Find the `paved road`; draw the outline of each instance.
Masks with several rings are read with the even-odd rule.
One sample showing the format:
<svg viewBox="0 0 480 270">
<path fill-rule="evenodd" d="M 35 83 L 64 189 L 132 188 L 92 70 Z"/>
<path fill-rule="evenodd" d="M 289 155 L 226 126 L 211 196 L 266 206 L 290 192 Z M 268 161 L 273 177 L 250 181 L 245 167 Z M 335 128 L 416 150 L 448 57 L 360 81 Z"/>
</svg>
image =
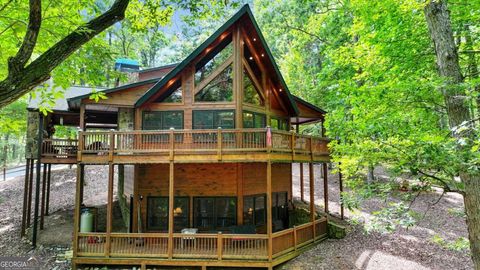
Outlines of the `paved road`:
<svg viewBox="0 0 480 270">
<path fill-rule="evenodd" d="M 6 172 L 6 180 L 9 180 L 19 176 L 24 176 L 25 174 L 25 165 L 23 165 L 21 166 L 7 169 Z M 63 169 L 68 167 L 68 165 L 64 165 L 61 164 L 57 165 L 52 165 L 52 170 L 54 170 Z M 4 180 L 3 169 L 0 172 L 0 181 L 2 181 Z M 43 170 L 43 165 L 41 168 L 42 172 Z M 36 169 L 34 166 L 34 170 Z"/>
</svg>

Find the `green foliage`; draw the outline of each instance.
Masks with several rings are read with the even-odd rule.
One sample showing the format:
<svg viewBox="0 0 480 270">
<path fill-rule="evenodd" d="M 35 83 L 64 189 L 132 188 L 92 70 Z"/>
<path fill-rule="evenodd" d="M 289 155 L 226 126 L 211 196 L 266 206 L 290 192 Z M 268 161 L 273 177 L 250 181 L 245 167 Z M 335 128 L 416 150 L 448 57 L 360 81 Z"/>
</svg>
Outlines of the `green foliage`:
<svg viewBox="0 0 480 270">
<path fill-rule="evenodd" d="M 426 1 L 406 0 L 402 1 L 390 0 L 381 1 L 353 0 L 297 1 L 293 0 L 275 1 L 258 0 L 254 2 L 256 16 L 291 91 L 328 111 L 325 124 L 328 137 L 335 139 L 330 144 L 334 162 L 339 162 L 348 192 L 342 193 L 342 201 L 348 209 L 360 207 L 362 200 L 369 198 L 379 198 L 383 201 L 392 196 L 401 201 L 374 213 L 374 217 L 366 223 L 367 231 L 390 232 L 399 226 L 406 227 L 412 226 L 419 215 L 408 210 L 406 206 L 418 192 L 430 192 L 432 185 L 444 187 L 448 191 L 462 192 L 465 188 L 458 178 L 460 170 L 478 173 L 480 161 L 480 142 L 477 138 L 469 149 L 459 153 L 458 146 L 463 143 L 450 138 L 451 133 L 467 128 L 472 123 L 467 123 L 451 131 L 448 126 L 448 118 L 442 93 L 436 89 L 447 84 L 438 77 L 433 44 L 430 39 L 423 11 Z M 456 40 L 460 52 L 460 63 L 466 77 L 465 83 L 457 86 L 465 89 L 468 95 L 464 99 L 477 119 L 480 115 L 480 84 L 476 51 L 480 50 L 480 32 L 478 27 L 480 1 L 448 1 Z M 378 165 L 382 166 L 391 178 L 372 183 L 365 182 L 367 170 Z M 405 183 L 408 188 L 405 193 L 397 192 Z M 307 131 L 312 134 L 319 127 L 308 127 Z"/>
<path fill-rule="evenodd" d="M 432 242 L 433 242 L 447 249 L 457 251 L 468 251 L 469 249 L 469 240 L 464 237 L 460 237 L 458 238 L 454 241 L 450 241 L 450 242 L 444 239 L 440 236 L 440 235 L 436 234 L 432 237 Z"/>
<path fill-rule="evenodd" d="M 399 203 L 392 203 L 387 207 L 377 211 L 372 212 L 373 217 L 371 219 L 365 226 L 365 229 L 367 233 L 373 232 L 388 233 L 395 231 L 397 227 L 408 228 L 415 224 L 415 220 L 413 212 L 409 208 L 409 206 L 401 202 Z"/>
</svg>

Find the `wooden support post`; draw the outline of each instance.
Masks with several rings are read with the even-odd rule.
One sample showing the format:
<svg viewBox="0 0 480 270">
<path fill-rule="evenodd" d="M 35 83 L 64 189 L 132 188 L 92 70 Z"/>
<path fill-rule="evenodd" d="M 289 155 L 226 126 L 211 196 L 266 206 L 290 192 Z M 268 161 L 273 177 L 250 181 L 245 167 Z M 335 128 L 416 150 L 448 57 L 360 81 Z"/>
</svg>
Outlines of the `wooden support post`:
<svg viewBox="0 0 480 270">
<path fill-rule="evenodd" d="M 174 208 L 174 162 L 170 160 L 169 169 L 169 199 L 168 226 L 168 258 L 171 259 L 173 258 L 173 234 L 174 218 L 173 214 Z"/>
<path fill-rule="evenodd" d="M 293 235 L 294 249 L 296 252 L 297 248 L 297 229 L 295 225 L 293 227 Z"/>
<path fill-rule="evenodd" d="M 169 160 L 172 161 L 174 160 L 174 146 L 175 142 L 174 133 L 174 128 L 170 128 L 169 137 L 170 148 L 169 155 Z"/>
<path fill-rule="evenodd" d="M 267 203 L 267 207 L 266 211 L 267 215 L 267 225 L 268 247 L 268 261 L 272 261 L 273 244 L 272 237 L 272 179 L 271 162 L 272 161 L 268 160 L 267 165 L 267 184 L 266 188 L 267 194 L 266 193 Z"/>
<path fill-rule="evenodd" d="M 112 223 L 113 219 L 112 220 L 113 204 L 113 196 L 114 174 L 114 164 L 111 162 L 109 162 L 108 186 L 107 205 L 106 235 L 105 256 L 108 257 L 110 256 L 111 242 Z M 83 185 L 83 180 L 82 183 Z"/>
<path fill-rule="evenodd" d="M 47 185 L 46 202 L 45 215 L 48 216 L 49 214 L 49 204 L 50 198 L 51 180 L 51 164 L 48 164 L 48 166 L 47 173 L 48 171 L 47 178 Z"/>
<path fill-rule="evenodd" d="M 110 145 L 109 150 L 109 161 L 112 162 L 113 162 L 113 158 L 115 146 L 115 137 L 114 130 L 112 129 L 110 129 L 109 136 Z"/>
<path fill-rule="evenodd" d="M 218 260 L 222 260 L 223 250 L 223 237 L 222 232 L 218 232 L 217 237 L 217 258 Z"/>
<path fill-rule="evenodd" d="M 343 178 L 340 167 L 341 163 L 338 164 L 339 168 L 339 174 L 338 172 L 339 177 L 339 181 L 340 199 L 340 214 L 342 221 L 344 218 L 344 211 L 343 194 Z"/>
<path fill-rule="evenodd" d="M 324 191 L 324 197 L 325 213 L 329 214 L 328 199 L 328 167 L 326 162 L 322 163 L 323 167 L 323 173 Z"/>
<path fill-rule="evenodd" d="M 304 167 L 303 163 L 300 163 L 300 169 L 299 167 L 300 173 L 300 189 L 301 201 L 304 202 L 305 202 L 304 195 Z"/>
<path fill-rule="evenodd" d="M 309 163 L 309 171 L 310 189 L 309 187 L 310 193 L 310 219 L 312 223 L 313 227 L 313 239 L 315 239 L 315 220 L 316 216 L 315 205 L 315 194 L 314 189 L 315 191 L 314 176 L 314 165 L 311 161 L 311 163 Z"/>
<path fill-rule="evenodd" d="M 31 159 L 26 159 L 26 166 L 25 171 L 26 171 L 25 175 L 24 188 L 23 209 L 22 214 L 21 236 L 22 237 L 25 235 L 27 219 L 27 211 L 28 197 L 29 181 L 29 177 L 30 171 L 29 173 Z"/>
<path fill-rule="evenodd" d="M 41 201 L 40 220 L 40 230 L 43 230 L 44 228 L 44 224 L 45 208 L 46 190 L 47 171 L 47 165 L 45 162 L 43 167 L 42 182 L 42 188 Z"/>
<path fill-rule="evenodd" d="M 37 156 L 36 177 L 35 194 L 34 217 L 32 237 L 32 246 L 36 248 L 37 235 L 38 219 L 38 215 L 40 199 L 40 185 L 41 163 L 41 149 L 43 137 L 43 114 L 39 112 L 39 123 L 37 144 Z"/>
<path fill-rule="evenodd" d="M 235 126 L 238 130 L 243 128 L 243 66 L 242 62 L 243 56 L 243 42 L 240 27 L 235 27 L 233 31 L 233 80 L 233 88 L 235 104 Z M 241 148 L 243 143 L 243 137 L 240 135 L 243 133 L 236 133 L 236 143 L 238 148 Z"/>
<path fill-rule="evenodd" d="M 220 161 L 222 160 L 222 151 L 223 143 L 222 132 L 222 128 L 220 127 L 218 127 L 217 132 L 217 160 Z"/>
<path fill-rule="evenodd" d="M 81 162 L 83 149 L 84 149 L 84 134 L 82 130 L 81 129 L 78 133 L 78 142 L 77 157 L 77 161 L 80 162 Z"/>
<path fill-rule="evenodd" d="M 31 223 L 31 210 L 32 202 L 33 184 L 33 177 L 34 163 L 34 159 L 30 159 L 30 166 L 29 185 L 28 195 L 27 212 L 27 223 L 26 227 L 29 227 Z"/>
<path fill-rule="evenodd" d="M 85 106 L 86 106 L 85 104 L 81 104 L 80 107 L 80 115 L 79 126 L 82 131 L 85 131 L 86 126 L 85 115 Z"/>
<path fill-rule="evenodd" d="M 74 223 L 74 227 L 73 250 L 73 257 L 75 258 L 78 251 L 78 236 L 80 225 L 80 220 L 81 204 L 82 204 L 80 192 L 81 192 L 81 187 L 83 182 L 84 170 L 84 166 L 86 165 L 81 164 L 77 164 L 77 177 L 76 182 L 75 203 Z"/>
<path fill-rule="evenodd" d="M 237 167 L 237 217 L 237 221 L 238 225 L 243 225 L 243 209 L 244 205 L 243 194 L 243 164 L 238 162 Z"/>
</svg>

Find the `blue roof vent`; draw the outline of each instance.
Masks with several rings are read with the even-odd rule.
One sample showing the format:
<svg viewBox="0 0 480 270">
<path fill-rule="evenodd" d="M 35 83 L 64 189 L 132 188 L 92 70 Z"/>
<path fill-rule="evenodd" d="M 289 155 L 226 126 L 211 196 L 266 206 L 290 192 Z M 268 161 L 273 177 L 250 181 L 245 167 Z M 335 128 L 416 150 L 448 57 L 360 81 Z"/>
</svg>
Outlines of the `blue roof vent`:
<svg viewBox="0 0 480 270">
<path fill-rule="evenodd" d="M 115 70 L 123 72 L 138 72 L 140 69 L 140 64 L 135 60 L 124 58 L 120 58 L 116 60 L 115 65 Z"/>
</svg>

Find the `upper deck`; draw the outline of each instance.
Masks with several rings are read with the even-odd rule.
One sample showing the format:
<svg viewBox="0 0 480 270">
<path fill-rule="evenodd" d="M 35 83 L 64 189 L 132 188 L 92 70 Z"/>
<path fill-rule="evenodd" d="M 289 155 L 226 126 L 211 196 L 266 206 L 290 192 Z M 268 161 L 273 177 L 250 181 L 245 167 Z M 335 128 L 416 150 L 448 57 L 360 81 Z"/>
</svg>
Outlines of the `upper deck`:
<svg viewBox="0 0 480 270">
<path fill-rule="evenodd" d="M 329 160 L 328 139 L 282 131 L 265 129 L 227 129 L 205 130 L 172 130 L 163 131 L 119 131 L 79 132 L 79 141 L 53 139 L 44 141 L 42 149 L 42 159 L 46 160 L 69 161 L 91 164 L 105 164 L 110 162 L 118 164 L 153 163 L 166 163 L 172 161 L 183 163 L 228 162 L 258 162 L 270 160 L 276 162 L 320 162 Z"/>
</svg>

